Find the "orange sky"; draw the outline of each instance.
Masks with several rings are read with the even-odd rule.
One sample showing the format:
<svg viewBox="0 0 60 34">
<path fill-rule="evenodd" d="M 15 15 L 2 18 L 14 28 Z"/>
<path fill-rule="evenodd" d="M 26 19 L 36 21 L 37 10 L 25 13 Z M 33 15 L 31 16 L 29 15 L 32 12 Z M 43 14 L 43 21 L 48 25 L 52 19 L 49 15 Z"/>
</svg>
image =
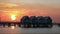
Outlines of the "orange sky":
<svg viewBox="0 0 60 34">
<path fill-rule="evenodd" d="M 20 4 L 8 2 L 9 3 L 4 2 L 0 2 L 0 15 L 1 21 L 2 21 L 15 22 L 15 21 L 19 22 L 21 17 L 25 15 L 32 16 L 32 15 L 37 16 L 51 16 L 51 17 L 53 20 L 53 22 L 60 22 L 60 8 L 59 7 L 55 7 L 46 5 L 40 4 L 33 4 L 29 3 L 25 4 Z M 12 15 L 16 15 L 16 20 L 12 21 L 11 17 Z"/>
</svg>

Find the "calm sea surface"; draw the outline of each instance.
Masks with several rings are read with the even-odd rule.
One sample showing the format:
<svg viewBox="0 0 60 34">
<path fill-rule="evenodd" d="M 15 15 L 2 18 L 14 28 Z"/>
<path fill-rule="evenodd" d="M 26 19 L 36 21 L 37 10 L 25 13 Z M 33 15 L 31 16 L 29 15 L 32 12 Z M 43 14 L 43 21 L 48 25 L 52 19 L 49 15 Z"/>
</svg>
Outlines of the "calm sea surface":
<svg viewBox="0 0 60 34">
<path fill-rule="evenodd" d="M 5 28 L 1 26 L 0 27 L 0 34 L 44 34 L 49 33 L 47 34 L 53 33 L 57 33 L 55 34 L 60 33 L 60 27 L 59 27 L 56 25 L 55 25 L 51 28 L 21 28 L 17 26 L 15 28 L 14 26 L 8 27 L 6 26 Z"/>
</svg>

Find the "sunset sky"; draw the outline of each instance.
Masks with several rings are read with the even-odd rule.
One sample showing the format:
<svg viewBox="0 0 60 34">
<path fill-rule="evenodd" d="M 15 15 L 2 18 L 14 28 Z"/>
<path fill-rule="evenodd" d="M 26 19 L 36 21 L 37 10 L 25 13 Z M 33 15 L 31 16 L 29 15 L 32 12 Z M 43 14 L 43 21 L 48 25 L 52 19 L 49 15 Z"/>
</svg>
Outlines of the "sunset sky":
<svg viewBox="0 0 60 34">
<path fill-rule="evenodd" d="M 6 21 L 11 22 L 16 22 L 14 21 L 19 22 L 22 17 L 22 16 L 26 15 L 31 16 L 35 15 L 33 16 L 50 16 L 53 20 L 53 22 L 59 23 L 60 21 L 60 0 L 0 0 L 0 20 L 6 22 Z M 15 15 L 15 19 L 16 20 L 12 19 Z"/>
</svg>

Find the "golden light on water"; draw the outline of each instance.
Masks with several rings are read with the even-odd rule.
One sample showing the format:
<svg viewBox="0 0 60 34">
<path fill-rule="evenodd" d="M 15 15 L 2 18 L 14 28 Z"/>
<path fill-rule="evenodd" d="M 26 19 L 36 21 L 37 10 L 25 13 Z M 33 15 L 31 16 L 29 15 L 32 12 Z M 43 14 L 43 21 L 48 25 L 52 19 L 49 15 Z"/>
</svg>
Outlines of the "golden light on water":
<svg viewBox="0 0 60 34">
<path fill-rule="evenodd" d="M 11 25 L 11 29 L 14 29 L 16 27 L 12 26 Z"/>
<path fill-rule="evenodd" d="M 14 20 L 16 19 L 16 15 L 11 15 L 11 19 Z"/>
</svg>

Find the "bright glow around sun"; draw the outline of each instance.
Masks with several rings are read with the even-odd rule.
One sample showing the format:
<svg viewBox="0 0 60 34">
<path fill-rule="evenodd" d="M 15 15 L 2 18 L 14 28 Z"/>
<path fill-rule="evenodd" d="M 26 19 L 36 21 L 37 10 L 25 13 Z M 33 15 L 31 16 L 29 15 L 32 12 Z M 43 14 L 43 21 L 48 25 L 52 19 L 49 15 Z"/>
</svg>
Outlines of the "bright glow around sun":
<svg viewBox="0 0 60 34">
<path fill-rule="evenodd" d="M 14 20 L 16 19 L 16 15 L 11 15 L 11 19 Z"/>
</svg>

